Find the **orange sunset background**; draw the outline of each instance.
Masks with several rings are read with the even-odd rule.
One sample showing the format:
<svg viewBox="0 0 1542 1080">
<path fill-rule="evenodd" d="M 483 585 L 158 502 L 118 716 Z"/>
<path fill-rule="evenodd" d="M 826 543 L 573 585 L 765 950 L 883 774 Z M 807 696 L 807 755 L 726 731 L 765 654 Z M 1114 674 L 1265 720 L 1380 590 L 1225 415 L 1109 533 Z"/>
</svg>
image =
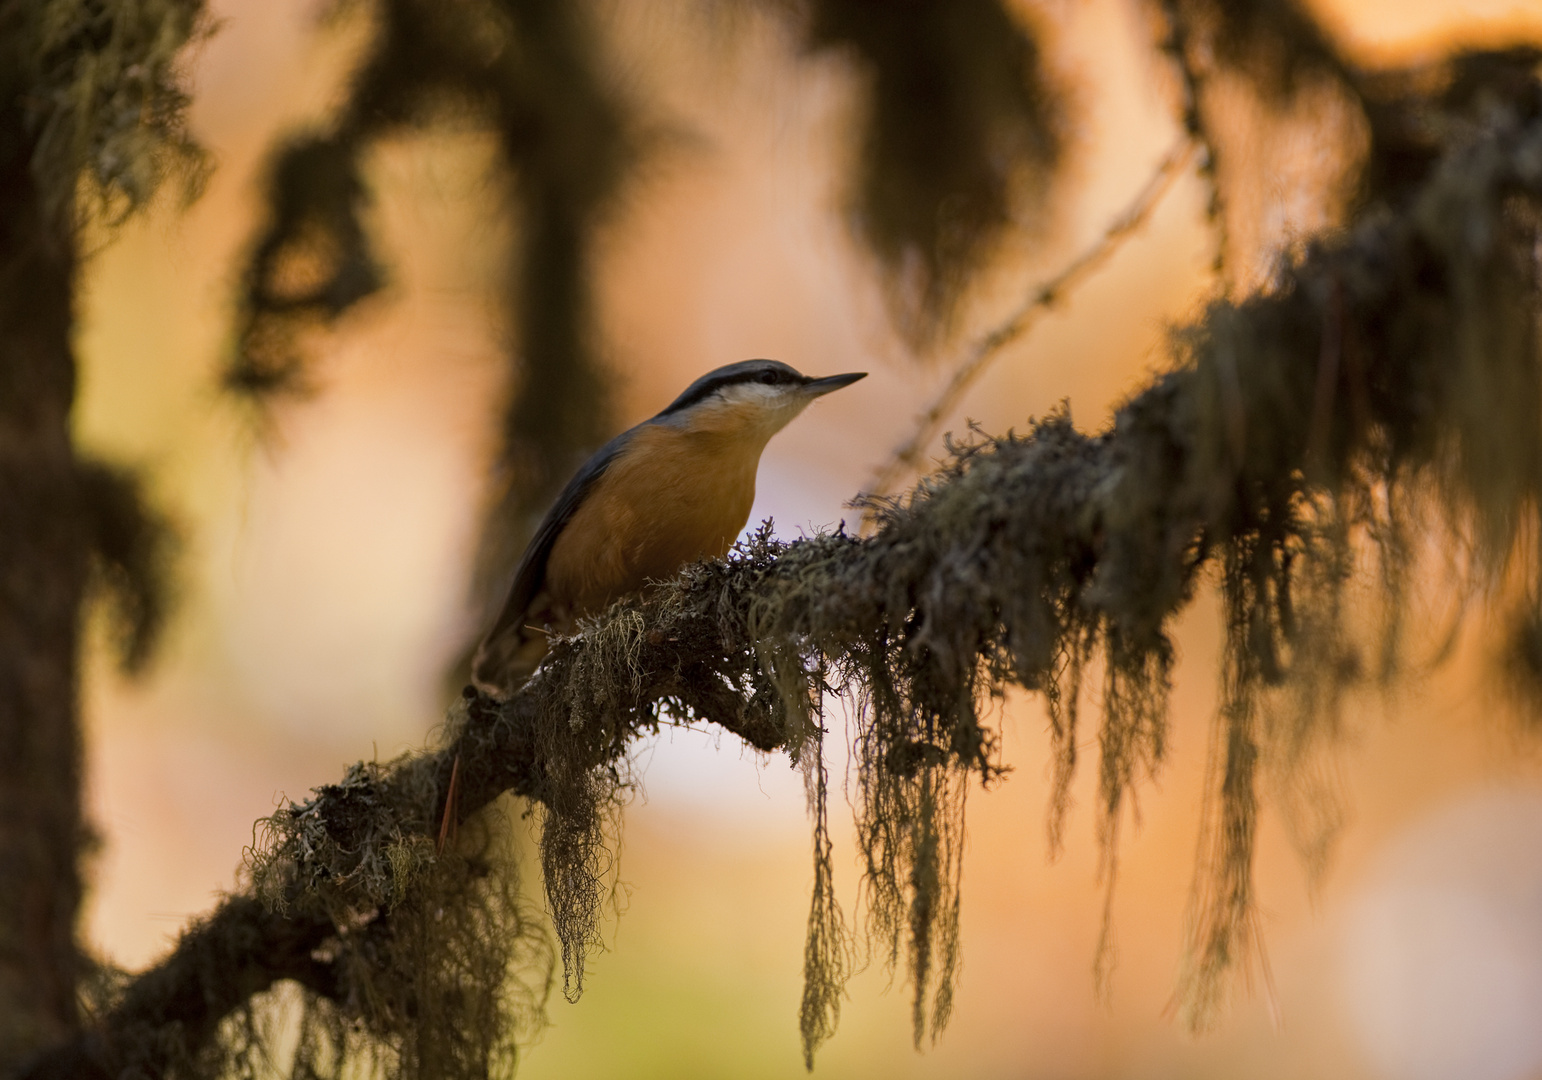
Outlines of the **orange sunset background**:
<svg viewBox="0 0 1542 1080">
<path fill-rule="evenodd" d="M 84 929 L 93 949 L 131 969 L 150 963 L 234 878 L 254 820 L 359 760 L 419 745 L 443 715 L 443 670 L 475 628 L 468 573 L 506 369 L 502 294 L 507 228 L 488 143 L 473 131 L 399 139 L 375 154 L 373 223 L 393 279 L 388 289 L 311 342 L 320 386 L 313 398 L 280 405 L 266 430 L 218 388 L 241 255 L 258 222 L 263 157 L 276 135 L 323 120 L 366 30 L 356 13 L 326 18 L 319 0 L 214 0 L 218 31 L 193 54 L 191 125 L 217 165 L 206 192 L 186 209 L 169 197 L 151 214 L 93 238 L 79 303 L 82 382 L 75 429 L 87 450 L 141 467 L 184 535 L 179 616 L 153 669 L 126 682 L 94 646 L 85 683 L 90 813 L 100 835 Z M 971 792 L 962 920 L 964 960 L 953 1024 L 924 1054 L 910 1047 L 908 993 L 875 961 L 851 982 L 838 1034 L 817 1056 L 815 1075 L 833 1077 L 1108 1078 L 1309 1077 L 1519 1080 L 1542 1077 L 1542 750 L 1493 691 L 1479 610 L 1450 662 L 1388 694 L 1354 698 L 1338 765 L 1349 816 L 1325 879 L 1310 883 L 1275 816 L 1265 814 L 1257 872 L 1268 961 L 1218 1032 L 1193 1039 L 1166 1013 L 1178 965 L 1215 690 L 1220 614 L 1207 596 L 1181 622 L 1172 757 L 1126 832 L 1114 908 L 1119 960 L 1108 1001 L 1097 1000 L 1091 968 L 1103 904 L 1091 810 L 1094 771 L 1083 768 L 1063 858 L 1048 862 L 1046 721 L 1037 700 L 1010 697 L 999 716 L 1010 775 L 990 792 Z M 871 378 L 816 404 L 766 451 L 752 523 L 770 516 L 787 538 L 857 518 L 846 506 L 945 380 L 954 347 L 917 361 L 890 328 L 872 266 L 846 229 L 840 203 L 855 82 L 836 59 L 803 57 L 775 23 L 690 0 L 610 0 L 600 6 L 608 43 L 628 91 L 667 132 L 632 179 L 602 238 L 599 326 L 624 425 L 653 414 L 700 372 L 744 357 L 778 357 L 813 375 L 867 369 Z M 549 1026 L 521 1060 L 523 1078 L 803 1076 L 796 1021 L 811 867 L 802 781 L 782 757 L 761 760 L 730 737 L 679 729 L 637 750 L 646 788 L 627 811 L 621 870 L 626 904 L 576 1006 L 552 996 Z M 1164 360 L 1165 328 L 1191 315 L 1210 287 L 1205 191 L 1190 173 L 1100 273 L 998 360 L 949 421 L 1001 433 L 1068 400 L 1078 424 L 1093 429 Z M 1046 220 L 1015 237 L 965 315 L 962 343 L 1103 231 L 1177 137 L 1149 27 L 1126 0 L 1047 0 L 1034 10 L 1061 42 L 1055 56 L 1077 107 L 1071 159 Z M 1462 44 L 1542 43 L 1542 4 L 1503 0 L 1324 0 L 1313 7 L 1363 61 L 1402 62 Z M 1284 181 L 1263 187 L 1253 243 L 1305 229 Z M 837 879 L 852 910 L 857 870 L 843 801 L 835 799 Z M 1437 588 L 1427 600 L 1432 625 L 1445 611 Z"/>
</svg>

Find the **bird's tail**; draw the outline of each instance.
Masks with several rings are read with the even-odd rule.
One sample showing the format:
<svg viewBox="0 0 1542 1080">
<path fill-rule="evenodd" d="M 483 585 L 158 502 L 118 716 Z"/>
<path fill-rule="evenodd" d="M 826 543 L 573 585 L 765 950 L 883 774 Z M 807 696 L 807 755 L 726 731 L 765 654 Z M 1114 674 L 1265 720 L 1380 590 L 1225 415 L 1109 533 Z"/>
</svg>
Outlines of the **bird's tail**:
<svg viewBox="0 0 1542 1080">
<path fill-rule="evenodd" d="M 519 689 L 532 675 L 548 651 L 548 634 L 540 628 L 520 624 L 494 628 L 479 646 L 472 661 L 471 676 L 473 683 L 483 692 L 505 699 Z"/>
</svg>

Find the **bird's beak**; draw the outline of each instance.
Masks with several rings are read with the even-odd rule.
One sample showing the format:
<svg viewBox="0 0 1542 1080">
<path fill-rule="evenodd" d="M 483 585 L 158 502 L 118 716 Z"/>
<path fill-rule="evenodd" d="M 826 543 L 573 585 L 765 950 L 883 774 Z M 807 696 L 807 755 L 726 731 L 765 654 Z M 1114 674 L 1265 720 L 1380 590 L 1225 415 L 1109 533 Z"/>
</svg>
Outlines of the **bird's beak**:
<svg viewBox="0 0 1542 1080">
<path fill-rule="evenodd" d="M 820 396 L 849 385 L 867 376 L 867 372 L 857 372 L 812 379 L 803 384 L 802 390 L 810 396 L 815 397 Z"/>
</svg>

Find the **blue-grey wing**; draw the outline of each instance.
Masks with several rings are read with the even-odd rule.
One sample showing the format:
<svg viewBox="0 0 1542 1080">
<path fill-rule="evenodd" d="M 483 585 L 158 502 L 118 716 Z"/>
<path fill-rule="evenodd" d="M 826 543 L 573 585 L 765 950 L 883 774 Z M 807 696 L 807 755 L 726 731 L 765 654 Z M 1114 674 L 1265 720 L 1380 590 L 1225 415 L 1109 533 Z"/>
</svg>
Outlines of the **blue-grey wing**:
<svg viewBox="0 0 1542 1080">
<path fill-rule="evenodd" d="M 528 610 L 544 583 L 547 565 L 558 538 L 575 513 L 630 439 L 635 427 L 615 437 L 588 459 L 562 490 L 541 522 L 527 547 L 517 568 L 506 600 L 495 623 L 484 639 L 484 645 L 514 627 L 520 627 L 525 623 Z"/>
</svg>

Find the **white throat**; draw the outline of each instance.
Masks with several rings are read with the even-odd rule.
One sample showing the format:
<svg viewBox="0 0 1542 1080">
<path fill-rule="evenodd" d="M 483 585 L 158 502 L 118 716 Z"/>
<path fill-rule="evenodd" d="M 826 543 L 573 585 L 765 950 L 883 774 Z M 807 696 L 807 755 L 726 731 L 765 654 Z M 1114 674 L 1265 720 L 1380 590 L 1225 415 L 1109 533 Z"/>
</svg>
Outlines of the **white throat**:
<svg viewBox="0 0 1542 1080">
<path fill-rule="evenodd" d="M 691 410 L 692 416 L 687 422 L 690 427 L 698 423 L 731 426 L 766 441 L 803 411 L 813 398 L 797 385 L 746 382 L 733 384 L 723 388 Z"/>
</svg>

